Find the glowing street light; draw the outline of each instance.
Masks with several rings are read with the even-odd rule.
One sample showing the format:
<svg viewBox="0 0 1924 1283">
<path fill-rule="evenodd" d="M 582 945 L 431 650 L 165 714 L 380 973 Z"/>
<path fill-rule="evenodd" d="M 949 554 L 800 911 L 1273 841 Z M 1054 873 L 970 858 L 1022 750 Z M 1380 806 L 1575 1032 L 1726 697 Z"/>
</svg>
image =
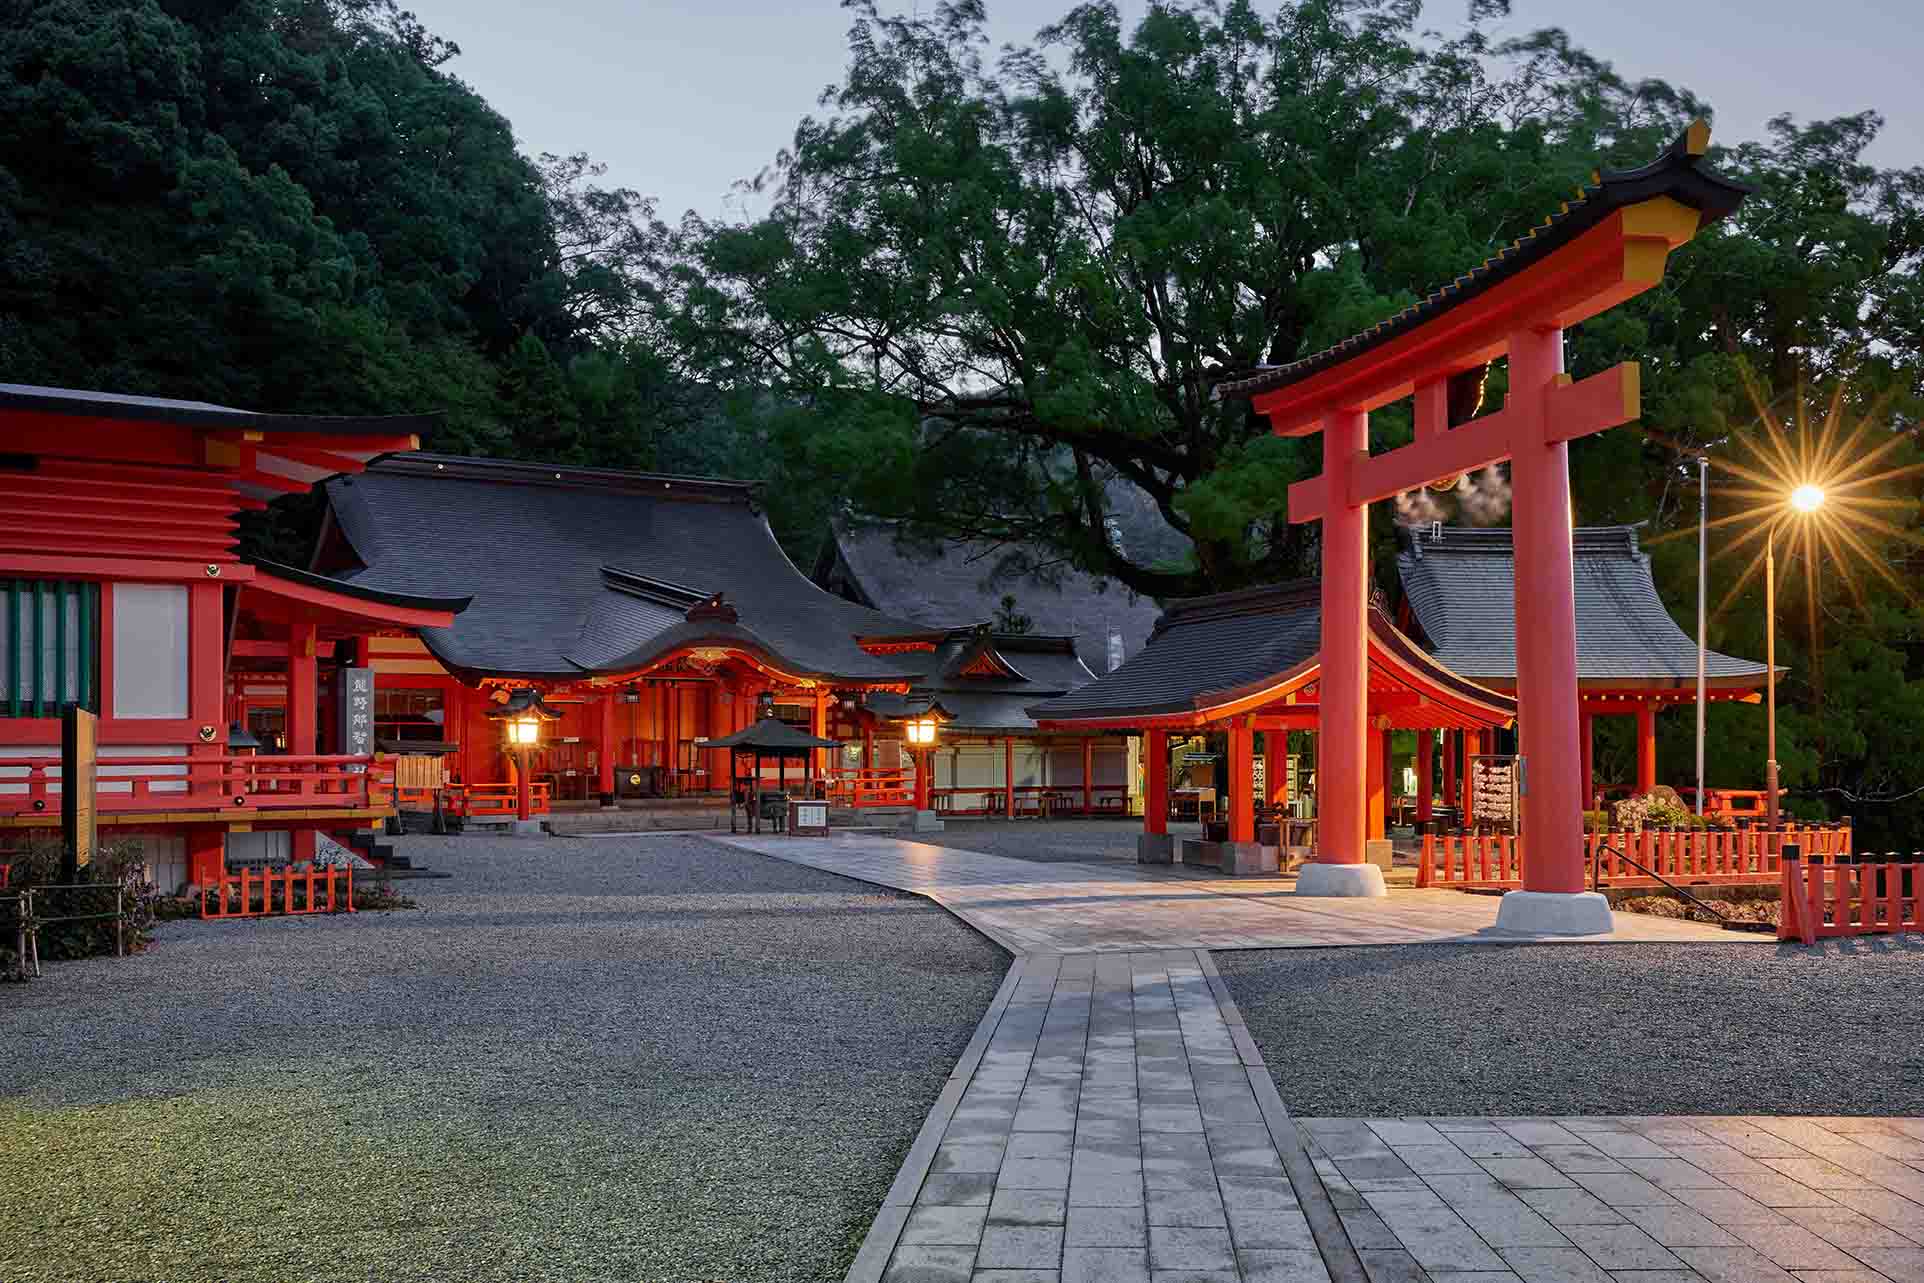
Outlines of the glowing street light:
<svg viewBox="0 0 1924 1283">
<path fill-rule="evenodd" d="M 1792 508 L 1801 513 L 1807 514 L 1812 513 L 1822 506 L 1825 500 L 1825 493 L 1821 486 L 1806 483 L 1793 490 L 1788 498 Z"/>
<path fill-rule="evenodd" d="M 536 690 L 521 687 L 506 696 L 487 716 L 504 724 L 506 745 L 514 753 L 517 778 L 517 829 L 523 832 L 531 831 L 533 826 L 531 778 L 533 750 L 540 745 L 543 723 L 559 720 L 560 715 L 547 707 Z"/>
</svg>

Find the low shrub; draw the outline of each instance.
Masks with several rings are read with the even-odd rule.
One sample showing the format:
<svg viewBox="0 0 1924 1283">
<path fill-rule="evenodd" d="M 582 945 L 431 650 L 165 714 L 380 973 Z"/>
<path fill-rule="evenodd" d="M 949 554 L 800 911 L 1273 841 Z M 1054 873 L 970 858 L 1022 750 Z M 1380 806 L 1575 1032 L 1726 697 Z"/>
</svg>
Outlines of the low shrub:
<svg viewBox="0 0 1924 1283">
<path fill-rule="evenodd" d="M 117 936 L 121 947 L 131 954 L 150 944 L 159 895 L 145 876 L 143 850 L 139 842 L 109 841 L 99 844 L 89 865 L 80 871 L 80 882 L 74 886 L 60 886 L 64 848 L 58 839 L 33 837 L 23 846 L 0 855 L 0 862 L 11 864 L 10 889 L 29 887 L 46 888 L 34 892 L 34 914 L 39 923 L 36 948 L 42 962 L 114 954 Z M 20 963 L 15 951 L 17 902 L 0 903 L 0 974 L 17 974 Z M 116 890 L 120 893 L 120 923 L 114 921 Z"/>
</svg>

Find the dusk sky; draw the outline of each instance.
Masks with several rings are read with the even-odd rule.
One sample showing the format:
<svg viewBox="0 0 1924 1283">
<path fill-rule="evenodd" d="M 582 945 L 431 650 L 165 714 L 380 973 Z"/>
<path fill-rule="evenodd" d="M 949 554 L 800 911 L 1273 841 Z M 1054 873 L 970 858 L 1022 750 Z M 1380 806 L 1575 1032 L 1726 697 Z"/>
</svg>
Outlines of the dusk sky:
<svg viewBox="0 0 1924 1283">
<path fill-rule="evenodd" d="M 608 179 L 656 197 L 670 221 L 690 207 L 709 217 L 742 213 L 729 189 L 770 162 L 824 87 L 840 79 L 850 16 L 829 0 L 710 0 L 661 3 L 583 0 L 536 6 L 521 0 L 404 0 L 434 32 L 458 42 L 464 52 L 450 67 L 510 119 L 524 151 L 586 152 L 609 165 Z M 1917 0 L 1611 0 L 1515 0 L 1506 35 L 1557 25 L 1628 78 L 1660 77 L 1694 90 L 1713 104 L 1720 143 L 1760 136 L 1769 117 L 1786 111 L 1806 120 L 1876 108 L 1889 122 L 1871 158 L 1886 167 L 1924 164 L 1924 30 Z M 1024 42 L 1071 7 L 1069 1 L 991 3 L 989 10 L 996 42 Z M 1424 25 L 1447 30 L 1461 23 L 1464 5 L 1452 0 L 1427 5 Z M 1139 17 L 1145 4 L 1124 0 L 1125 18 Z"/>
</svg>

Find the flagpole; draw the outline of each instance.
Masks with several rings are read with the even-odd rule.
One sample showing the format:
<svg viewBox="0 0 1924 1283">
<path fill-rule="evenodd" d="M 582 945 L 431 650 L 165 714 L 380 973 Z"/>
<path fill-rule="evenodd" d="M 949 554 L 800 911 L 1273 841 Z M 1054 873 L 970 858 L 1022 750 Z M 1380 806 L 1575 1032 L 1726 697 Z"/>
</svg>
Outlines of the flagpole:
<svg viewBox="0 0 1924 1283">
<path fill-rule="evenodd" d="M 1699 493 L 1700 501 L 1697 638 L 1698 644 L 1696 700 L 1696 813 L 1700 818 L 1704 813 L 1705 799 L 1706 677 L 1707 559 L 1708 495 L 1707 476 L 1708 462 L 1707 455 L 1699 455 Z"/>
</svg>

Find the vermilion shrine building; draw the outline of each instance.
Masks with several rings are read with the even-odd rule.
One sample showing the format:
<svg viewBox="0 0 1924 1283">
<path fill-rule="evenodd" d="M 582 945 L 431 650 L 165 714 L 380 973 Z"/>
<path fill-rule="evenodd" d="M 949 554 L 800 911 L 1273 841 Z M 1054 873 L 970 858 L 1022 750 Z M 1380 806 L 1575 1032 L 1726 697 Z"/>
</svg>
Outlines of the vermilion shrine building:
<svg viewBox="0 0 1924 1283">
<path fill-rule="evenodd" d="M 449 745 L 452 776 L 469 791 L 506 788 L 514 766 L 488 710 L 512 688 L 534 687 L 561 720 L 546 729 L 530 773 L 554 801 L 605 802 L 620 794 L 709 793 L 727 790 L 727 754 L 704 745 L 752 723 L 765 695 L 784 719 L 845 745 L 841 762 L 822 752 L 812 773 L 834 776 L 850 802 L 903 802 L 909 789 L 899 719 L 934 700 L 950 720 L 936 764 L 937 794 L 951 809 L 1015 811 L 1044 792 L 1068 791 L 1077 806 L 1106 800 L 1085 778 L 1125 791 L 1122 745 L 1070 739 L 1039 745 L 1023 706 L 1090 680 L 1069 637 L 994 634 L 987 626 L 933 627 L 846 600 L 811 584 L 782 553 L 747 483 L 419 454 L 397 457 L 330 483 L 314 568 L 363 590 L 462 595 L 472 603 L 447 625 L 372 641 L 379 733 L 384 739 Z M 958 753 L 969 742 L 993 744 L 995 778 L 955 777 Z"/>
<path fill-rule="evenodd" d="M 1636 718 L 1635 793 L 1647 793 L 1657 784 L 1655 715 L 1664 708 L 1696 700 L 1697 645 L 1676 623 L 1659 598 L 1634 526 L 1576 528 L 1572 534 L 1583 797 L 1590 803 L 1599 795 L 1593 767 L 1593 725 L 1598 716 Z M 1478 529 L 1420 525 L 1399 530 L 1398 576 L 1403 590 L 1402 622 L 1445 666 L 1491 689 L 1514 693 L 1517 683 L 1514 532 L 1504 528 Z M 1706 652 L 1706 699 L 1755 703 L 1768 671 L 1763 663 L 1710 651 Z M 1451 781 L 1468 780 L 1458 765 L 1468 744 L 1462 737 L 1446 737 L 1444 750 Z M 1419 742 L 1418 785 L 1428 783 Z M 1446 800 L 1461 809 L 1463 799 L 1446 788 Z M 1427 819 L 1427 808 L 1419 800 L 1419 815 Z"/>
<path fill-rule="evenodd" d="M 448 627 L 466 603 L 325 582 L 296 569 L 242 560 L 236 552 L 236 515 L 392 452 L 413 450 L 430 418 L 320 418 L 253 413 L 204 403 L 0 384 L 0 608 L 0 832 L 58 828 L 61 814 L 60 704 L 75 703 L 99 716 L 98 820 L 104 837 L 141 840 L 156 881 L 164 887 L 216 877 L 228 855 L 287 860 L 312 857 L 317 832 L 353 833 L 392 812 L 370 775 L 370 746 L 335 697 L 370 633 Z M 233 744 L 250 690 L 274 689 L 281 710 L 276 753 Z"/>
</svg>

